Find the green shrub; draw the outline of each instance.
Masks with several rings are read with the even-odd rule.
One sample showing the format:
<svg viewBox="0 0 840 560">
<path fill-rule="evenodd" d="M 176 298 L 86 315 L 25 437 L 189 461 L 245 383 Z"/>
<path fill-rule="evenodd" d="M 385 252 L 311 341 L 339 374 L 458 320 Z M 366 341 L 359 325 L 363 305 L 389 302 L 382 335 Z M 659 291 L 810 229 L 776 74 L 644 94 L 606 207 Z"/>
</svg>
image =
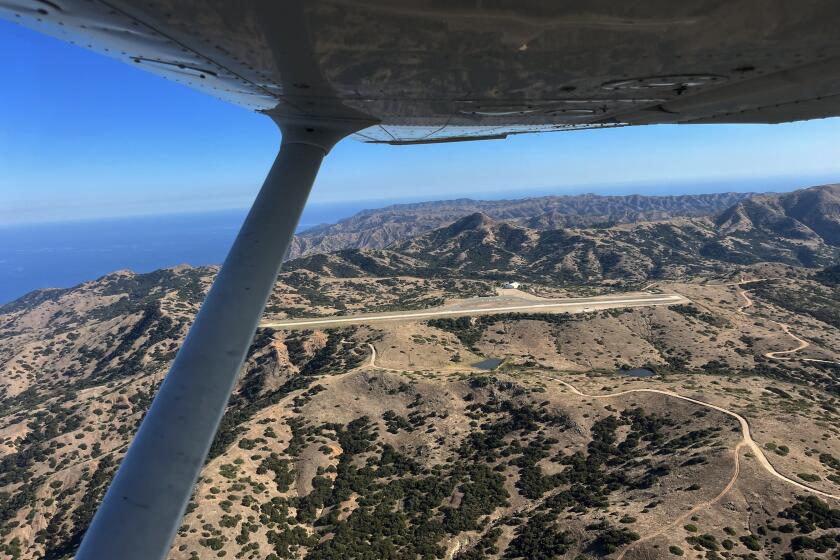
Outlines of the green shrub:
<svg viewBox="0 0 840 560">
<path fill-rule="evenodd" d="M 760 542 L 755 535 L 749 534 L 751 535 L 741 536 L 739 540 L 750 550 L 754 551 L 758 551 L 762 549 L 761 543 Z"/>
</svg>

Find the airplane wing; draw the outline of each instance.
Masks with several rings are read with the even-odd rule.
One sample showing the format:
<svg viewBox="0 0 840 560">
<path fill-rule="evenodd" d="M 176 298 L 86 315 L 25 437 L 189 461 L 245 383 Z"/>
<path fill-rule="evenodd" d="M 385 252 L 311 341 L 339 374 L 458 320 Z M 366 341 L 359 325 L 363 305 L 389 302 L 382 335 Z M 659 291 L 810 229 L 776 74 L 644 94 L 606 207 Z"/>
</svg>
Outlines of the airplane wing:
<svg viewBox="0 0 840 560">
<path fill-rule="evenodd" d="M 165 558 L 186 507 L 321 161 L 335 142 L 350 134 L 367 143 L 413 144 L 503 138 L 511 134 L 667 123 L 773 123 L 840 115 L 840 4 L 835 0 L 635 0 L 173 0 L 0 0 L 0 16 L 270 116 L 283 130 L 281 150 L 186 339 L 127 452 L 76 554 L 76 560 Z"/>
<path fill-rule="evenodd" d="M 280 118 L 360 119 L 374 122 L 354 135 L 364 142 L 404 144 L 504 137 L 511 134 L 664 123 L 773 123 L 840 115 L 840 43 L 835 36 L 840 7 L 834 0 L 702 0 L 689 2 L 596 0 L 587 2 L 484 0 L 319 0 L 302 3 L 261 0 L 222 1 L 170 0 L 0 0 L 0 13 L 11 20 L 118 59 L 244 107 Z"/>
</svg>

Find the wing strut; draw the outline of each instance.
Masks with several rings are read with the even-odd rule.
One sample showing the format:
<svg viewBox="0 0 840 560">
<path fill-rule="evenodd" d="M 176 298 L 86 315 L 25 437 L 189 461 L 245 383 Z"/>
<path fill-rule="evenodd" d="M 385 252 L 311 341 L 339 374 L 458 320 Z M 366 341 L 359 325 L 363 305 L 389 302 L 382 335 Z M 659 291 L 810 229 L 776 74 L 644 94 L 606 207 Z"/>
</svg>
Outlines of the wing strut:
<svg viewBox="0 0 840 560">
<path fill-rule="evenodd" d="M 323 158 L 336 142 L 359 127 L 282 126 L 283 138 L 280 151 L 173 364 L 126 454 L 78 550 L 76 560 L 149 560 L 165 558 L 183 516 L 195 482 L 203 465 L 260 318 Z"/>
</svg>

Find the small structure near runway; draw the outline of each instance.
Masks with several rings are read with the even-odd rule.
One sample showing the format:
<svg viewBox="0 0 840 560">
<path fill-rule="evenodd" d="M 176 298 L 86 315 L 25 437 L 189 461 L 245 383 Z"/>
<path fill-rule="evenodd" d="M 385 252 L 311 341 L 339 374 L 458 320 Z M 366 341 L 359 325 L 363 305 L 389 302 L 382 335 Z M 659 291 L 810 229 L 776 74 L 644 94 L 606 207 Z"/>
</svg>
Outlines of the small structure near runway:
<svg viewBox="0 0 840 560">
<path fill-rule="evenodd" d="M 513 282 L 507 282 L 502 285 L 502 288 L 507 289 L 518 289 L 520 288 L 522 284 L 521 283 L 516 281 L 511 281 Z"/>
</svg>

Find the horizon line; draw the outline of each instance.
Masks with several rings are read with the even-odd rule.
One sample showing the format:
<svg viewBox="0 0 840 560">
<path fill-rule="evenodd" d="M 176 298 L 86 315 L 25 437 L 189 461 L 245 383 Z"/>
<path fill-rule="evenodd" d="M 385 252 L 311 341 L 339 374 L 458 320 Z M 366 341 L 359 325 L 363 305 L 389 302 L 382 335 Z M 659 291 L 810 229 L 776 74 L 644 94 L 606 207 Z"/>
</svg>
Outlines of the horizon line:
<svg viewBox="0 0 840 560">
<path fill-rule="evenodd" d="M 737 194 L 754 193 L 786 192 L 833 184 L 835 180 L 826 182 L 821 177 L 818 183 L 809 182 L 806 176 L 775 175 L 771 176 L 733 176 L 692 180 L 661 181 L 633 181 L 614 183 L 592 183 L 575 186 L 504 190 L 478 191 L 440 198 L 420 196 L 410 196 L 397 198 L 385 197 L 310 200 L 306 208 L 347 204 L 361 204 L 370 203 L 376 206 L 356 210 L 353 214 L 393 206 L 465 200 L 482 201 L 522 200 L 532 198 L 587 196 L 585 195 L 627 197 L 632 196 L 660 197 L 679 196 L 692 196 L 733 193 Z M 248 212 L 249 202 L 222 208 L 186 209 L 169 211 L 104 214 L 67 218 L 50 218 L 13 221 L 0 221 L 0 228 L 8 228 L 47 225 L 79 224 L 128 219 L 159 218 L 183 216 L 188 217 L 225 213 Z M 802 185 L 793 187 L 786 185 L 775 189 L 771 184 L 762 190 L 730 188 L 715 191 L 699 192 L 653 193 L 637 192 L 623 193 L 597 192 L 597 190 L 630 188 L 642 186 L 652 190 L 669 186 L 679 187 L 712 185 L 724 181 L 798 181 Z M 564 189 L 566 192 L 554 192 L 554 189 Z M 523 196 L 514 196 L 520 191 Z M 840 182 L 840 175 L 835 181 Z"/>
</svg>

